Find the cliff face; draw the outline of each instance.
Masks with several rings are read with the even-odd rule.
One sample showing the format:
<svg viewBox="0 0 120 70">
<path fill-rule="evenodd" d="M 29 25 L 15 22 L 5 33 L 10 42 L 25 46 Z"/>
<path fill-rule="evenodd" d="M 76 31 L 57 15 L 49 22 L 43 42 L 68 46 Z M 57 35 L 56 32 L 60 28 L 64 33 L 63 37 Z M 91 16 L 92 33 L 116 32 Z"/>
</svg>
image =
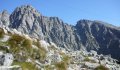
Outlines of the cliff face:
<svg viewBox="0 0 120 70">
<path fill-rule="evenodd" d="M 77 25 L 76 26 L 79 31 L 78 32 L 80 37 L 85 39 L 81 39 L 84 41 L 82 41 L 83 43 L 87 48 L 88 50 L 92 50 L 89 48 L 93 48 L 97 49 L 97 52 L 100 53 L 107 54 L 111 54 L 111 56 L 115 58 L 120 59 L 119 57 L 120 57 L 118 52 L 120 51 L 120 35 L 119 37 L 120 33 L 120 29 L 119 31 L 118 27 L 113 26 L 109 24 L 104 23 L 106 22 L 96 21 L 89 21 L 83 20 L 85 21 L 79 21 Z M 88 44 L 89 45 L 91 46 L 86 46 Z"/>
<path fill-rule="evenodd" d="M 28 5 L 25 6 L 17 7 L 14 12 L 10 15 L 11 16 L 6 18 L 11 20 L 6 20 L 11 23 L 10 24 L 9 26 L 10 28 L 14 28 L 23 33 L 29 34 L 32 37 L 37 37 L 37 38 L 46 40 L 48 42 L 53 42 L 57 44 L 57 46 L 61 47 L 65 47 L 68 50 L 83 50 L 85 49 L 89 51 L 91 50 L 95 50 L 99 53 L 107 54 L 111 54 L 112 57 L 119 59 L 120 55 L 118 52 L 120 51 L 120 30 L 119 28 L 112 25 L 110 25 L 104 22 L 99 21 L 83 20 L 78 21 L 76 25 L 75 26 L 69 25 L 65 23 L 60 19 L 57 17 L 48 17 L 44 16 L 37 11 L 37 10 L 32 7 Z M 3 22 L 0 23 L 3 24 Z"/>
<path fill-rule="evenodd" d="M 75 49 L 79 49 L 79 48 L 81 44 L 81 42 L 78 42 L 77 39 L 75 32 L 74 33 L 75 27 L 73 26 L 71 26 L 65 23 L 60 19 L 57 17 L 47 17 L 43 16 L 36 10 L 32 7 L 30 6 L 24 6 L 20 7 L 16 8 L 16 9 L 10 16 L 10 23 L 11 21 L 10 27 L 13 28 L 17 29 L 17 30 L 22 32 L 25 33 L 29 34 L 34 37 L 39 37 L 37 38 L 43 39 L 49 42 L 51 41 L 57 44 L 58 46 L 65 47 L 68 49 L 75 50 Z"/>
</svg>

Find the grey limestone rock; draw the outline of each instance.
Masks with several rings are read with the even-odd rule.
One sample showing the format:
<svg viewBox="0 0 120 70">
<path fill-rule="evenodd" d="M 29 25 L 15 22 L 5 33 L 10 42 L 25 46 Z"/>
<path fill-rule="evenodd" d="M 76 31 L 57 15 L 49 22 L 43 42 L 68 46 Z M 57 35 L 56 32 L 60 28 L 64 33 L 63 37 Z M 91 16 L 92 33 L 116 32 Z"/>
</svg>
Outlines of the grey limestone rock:
<svg viewBox="0 0 120 70">
<path fill-rule="evenodd" d="M 6 10 L 5 10 L 1 13 L 0 14 L 0 24 L 1 28 L 3 25 L 8 26 L 10 21 L 9 20 L 9 16 L 10 16 Z"/>
<path fill-rule="evenodd" d="M 83 20 L 79 20 L 75 26 L 71 25 L 69 25 L 57 17 L 48 17 L 44 16 L 41 14 L 35 9 L 32 6 L 28 5 L 23 5 L 25 6 L 17 7 L 15 10 L 10 16 L 9 18 L 9 15 L 2 13 L 4 14 L 0 14 L 0 18 L 0 20 L 4 20 L 1 17 L 1 16 L 6 15 L 4 19 L 5 21 L 9 23 L 10 22 L 9 26 L 10 28 L 14 28 L 23 33 L 28 34 L 32 37 L 34 37 L 38 38 L 42 40 L 44 40 L 50 43 L 51 42 L 53 42 L 58 45 L 57 46 L 66 48 L 68 50 L 82 50 L 86 49 L 87 51 L 94 50 L 101 54 L 101 53 L 107 55 L 107 54 L 111 54 L 111 56 L 119 60 L 120 60 L 120 54 L 118 53 L 120 50 L 120 29 L 117 27 L 104 22 L 100 21 Z M 3 24 L 3 21 L 2 22 Z"/>
</svg>

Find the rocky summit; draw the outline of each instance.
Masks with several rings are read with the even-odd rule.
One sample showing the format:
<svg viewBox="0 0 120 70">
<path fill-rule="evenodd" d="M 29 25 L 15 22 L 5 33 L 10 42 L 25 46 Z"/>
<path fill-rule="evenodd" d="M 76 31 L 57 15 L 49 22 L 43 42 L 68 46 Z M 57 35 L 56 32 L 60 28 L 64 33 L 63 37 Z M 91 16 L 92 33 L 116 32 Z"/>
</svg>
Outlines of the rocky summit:
<svg viewBox="0 0 120 70">
<path fill-rule="evenodd" d="M 23 6 L 18 7 L 10 14 L 8 14 L 6 10 L 1 13 L 0 14 L 0 23 L 1 27 L 3 27 L 5 26 L 11 29 L 15 29 L 20 32 L 28 35 L 33 38 L 37 38 L 41 40 L 44 40 L 49 43 L 52 42 L 56 44 L 59 47 L 65 48 L 68 51 L 73 51 L 84 50 L 88 51 L 88 52 L 92 50 L 97 51 L 98 54 L 111 55 L 111 57 L 116 59 L 120 61 L 120 53 L 118 53 L 120 50 L 120 28 L 113 25 L 108 24 L 108 23 L 96 20 L 89 20 L 83 19 L 78 21 L 74 27 L 74 25 L 70 25 L 66 23 L 57 17 L 50 17 L 44 16 L 40 13 L 36 9 L 29 5 L 25 5 Z"/>
</svg>

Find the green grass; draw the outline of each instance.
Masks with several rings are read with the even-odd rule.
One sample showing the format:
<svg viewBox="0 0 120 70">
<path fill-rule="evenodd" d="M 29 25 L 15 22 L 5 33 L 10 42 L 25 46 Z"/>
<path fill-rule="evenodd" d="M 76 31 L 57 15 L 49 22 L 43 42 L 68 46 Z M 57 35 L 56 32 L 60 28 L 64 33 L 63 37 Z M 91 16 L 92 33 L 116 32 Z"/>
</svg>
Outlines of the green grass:
<svg viewBox="0 0 120 70">
<path fill-rule="evenodd" d="M 0 51 L 2 51 L 6 53 L 10 53 L 9 52 L 8 48 L 4 46 L 0 46 Z"/>
<path fill-rule="evenodd" d="M 9 50 L 11 54 L 12 52 L 13 56 L 14 54 L 15 60 L 19 60 L 20 59 L 25 61 L 25 59 L 27 59 L 30 55 L 31 57 L 32 51 L 32 40 L 26 38 L 17 34 L 12 34 L 14 35 L 11 35 L 10 39 L 7 41 L 8 45 L 9 47 L 10 45 L 10 49 Z M 19 52 L 23 52 L 24 54 L 23 53 L 24 56 L 19 57 L 17 56 Z M 24 59 L 23 60 L 23 58 L 24 58 Z"/>
<path fill-rule="evenodd" d="M 62 55 L 63 57 L 61 62 L 54 63 L 55 66 L 57 70 L 67 70 L 67 67 L 70 62 L 71 57 L 70 57 L 67 55 L 64 54 Z"/>
<path fill-rule="evenodd" d="M 5 34 L 3 29 L 0 28 L 0 38 L 3 38 Z"/>
<path fill-rule="evenodd" d="M 44 61 L 46 57 L 47 52 L 45 48 L 43 47 L 42 46 L 39 42 L 39 40 L 36 41 L 38 42 L 33 42 L 33 45 L 37 46 L 39 49 L 37 50 L 35 50 L 37 55 L 36 55 L 38 59 L 39 56 L 40 61 L 43 62 L 44 62 Z M 35 55 L 34 54 L 34 56 L 35 56 Z"/>
<path fill-rule="evenodd" d="M 102 65 L 98 66 L 93 70 L 110 70 L 108 68 Z"/>
<path fill-rule="evenodd" d="M 23 47 L 31 48 L 32 46 L 32 41 L 29 39 L 27 39 L 25 38 L 22 44 Z"/>
<path fill-rule="evenodd" d="M 65 62 L 63 61 L 57 63 L 55 63 L 55 66 L 57 70 L 67 70 L 67 66 Z"/>
<path fill-rule="evenodd" d="M 8 44 L 9 43 L 0 41 L 0 46 L 7 46 Z"/>
<path fill-rule="evenodd" d="M 16 47 L 20 45 L 20 43 L 21 45 L 24 40 L 24 37 L 21 36 L 17 34 L 13 34 L 8 41 L 8 43 L 10 46 L 11 47 Z"/>
<path fill-rule="evenodd" d="M 70 57 L 67 55 L 63 55 L 63 59 L 62 60 L 67 64 L 71 63 L 70 62 L 71 57 Z"/>
<path fill-rule="evenodd" d="M 90 57 L 85 57 L 84 61 L 88 61 L 86 62 L 92 61 L 88 58 Z"/>
<path fill-rule="evenodd" d="M 35 41 L 33 41 L 33 45 L 38 46 L 36 47 L 40 47 L 40 45 L 39 40 Z"/>
<path fill-rule="evenodd" d="M 16 44 L 21 44 L 21 43 L 24 39 L 25 38 L 17 34 L 13 34 L 10 39 L 11 41 L 15 41 Z"/>
<path fill-rule="evenodd" d="M 40 60 L 39 61 L 44 63 L 46 56 L 46 52 L 44 50 L 38 49 L 33 49 L 31 57 L 34 59 Z"/>
<path fill-rule="evenodd" d="M 43 68 L 46 70 L 54 70 L 54 66 L 53 68 L 51 65 L 47 65 Z"/>
<path fill-rule="evenodd" d="M 22 70 L 38 70 L 38 68 L 34 67 L 36 66 L 29 62 L 16 62 L 14 61 L 12 65 L 17 65 L 21 66 Z"/>
<path fill-rule="evenodd" d="M 3 52 L 9 53 L 9 51 L 7 47 L 6 46 L 8 45 L 7 42 L 1 42 L 0 40 L 0 51 L 5 51 Z"/>
<path fill-rule="evenodd" d="M 8 41 L 6 42 L 1 42 L 0 40 L 0 51 L 3 51 L 8 52 L 13 54 L 14 58 L 13 66 L 14 65 L 20 65 L 22 68 L 22 70 L 39 70 L 35 67 L 36 66 L 31 63 L 26 62 L 25 63 L 26 59 L 31 58 L 33 60 L 37 59 L 38 60 L 41 62 L 44 62 L 46 57 L 46 53 L 47 53 L 46 49 L 43 47 L 42 46 L 39 42 L 39 40 L 38 40 L 35 42 L 34 42 L 30 39 L 26 38 L 23 36 L 17 34 L 13 34 L 9 32 L 9 33 L 5 35 L 9 35 L 10 37 Z M 0 29 L 0 38 L 3 38 L 5 34 L 3 30 L 4 29 Z M 36 49 L 32 48 L 32 45 L 34 45 L 38 47 L 38 49 Z M 52 70 L 51 67 L 52 66 L 47 66 L 45 67 Z M 10 49 L 8 49 L 4 46 L 9 46 Z M 22 52 L 23 54 L 21 55 L 18 53 Z"/>
</svg>

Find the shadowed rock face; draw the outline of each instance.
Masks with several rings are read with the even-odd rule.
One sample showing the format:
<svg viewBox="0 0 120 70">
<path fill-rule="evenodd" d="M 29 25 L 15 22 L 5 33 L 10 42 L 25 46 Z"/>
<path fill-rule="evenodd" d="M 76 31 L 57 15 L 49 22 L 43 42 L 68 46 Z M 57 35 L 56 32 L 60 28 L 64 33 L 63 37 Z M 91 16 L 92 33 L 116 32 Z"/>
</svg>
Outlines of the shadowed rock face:
<svg viewBox="0 0 120 70">
<path fill-rule="evenodd" d="M 51 41 L 57 44 L 57 46 L 64 47 L 68 50 L 83 50 L 85 49 L 89 51 L 91 50 L 95 50 L 99 53 L 107 54 L 111 54 L 112 57 L 119 59 L 120 55 L 118 52 L 120 51 L 120 30 L 119 28 L 112 25 L 108 24 L 104 22 L 98 21 L 82 20 L 78 21 L 76 25 L 75 26 L 69 25 L 65 23 L 60 19 L 57 17 L 47 17 L 42 15 L 36 10 L 31 6 L 27 5 L 25 6 L 17 7 L 14 12 L 10 15 L 10 23 L 9 27 L 12 28 L 14 28 L 23 33 L 29 34 L 30 36 L 40 38 L 38 39 L 43 39 L 49 42 L 51 42 Z"/>
<path fill-rule="evenodd" d="M 80 27 L 76 29 L 80 30 L 78 32 L 78 33 L 82 33 L 78 35 L 83 37 L 80 38 L 85 38 L 81 40 L 83 40 L 83 45 L 85 42 L 85 46 L 87 44 L 92 45 L 90 46 L 86 46 L 88 49 L 89 51 L 89 47 L 92 48 L 92 46 L 95 48 L 99 48 L 96 50 L 100 55 L 100 53 L 107 54 L 111 54 L 111 56 L 115 58 L 120 59 L 120 54 L 118 53 L 120 50 L 120 30 L 118 29 L 116 28 L 118 27 L 112 26 L 103 22 L 102 23 L 98 21 L 94 21 L 82 20 L 81 22 L 80 20 L 76 26 L 76 27 Z"/>
</svg>

